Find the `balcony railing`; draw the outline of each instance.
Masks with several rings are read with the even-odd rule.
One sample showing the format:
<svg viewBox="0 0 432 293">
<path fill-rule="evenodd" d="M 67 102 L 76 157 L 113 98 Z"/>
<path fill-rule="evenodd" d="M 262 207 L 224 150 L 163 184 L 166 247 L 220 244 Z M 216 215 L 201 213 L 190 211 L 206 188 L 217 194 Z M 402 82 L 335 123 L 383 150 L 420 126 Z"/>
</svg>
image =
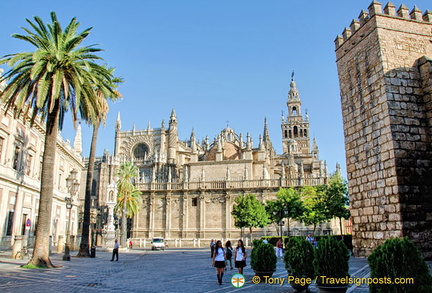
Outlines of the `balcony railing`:
<svg viewBox="0 0 432 293">
<path fill-rule="evenodd" d="M 308 178 L 286 179 L 273 179 L 251 180 L 224 180 L 202 181 L 183 182 L 179 181 L 158 183 L 160 182 L 145 182 L 138 180 L 135 183 L 136 187 L 143 191 L 179 190 L 193 190 L 204 189 L 213 190 L 236 189 L 270 188 L 289 187 L 297 187 L 306 185 L 313 186 L 321 185 L 326 183 L 326 177 L 321 177 L 319 178 Z"/>
</svg>

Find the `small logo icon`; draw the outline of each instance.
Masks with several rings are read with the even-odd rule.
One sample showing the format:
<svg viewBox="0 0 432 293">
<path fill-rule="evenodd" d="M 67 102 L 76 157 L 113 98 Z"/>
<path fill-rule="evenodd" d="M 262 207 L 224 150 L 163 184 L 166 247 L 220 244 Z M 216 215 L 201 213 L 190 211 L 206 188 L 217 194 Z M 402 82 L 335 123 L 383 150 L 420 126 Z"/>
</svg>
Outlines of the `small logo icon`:
<svg viewBox="0 0 432 293">
<path fill-rule="evenodd" d="M 236 288 L 240 288 L 244 286 L 246 281 L 244 276 L 242 274 L 236 273 L 231 278 L 231 282 L 232 286 Z"/>
<path fill-rule="evenodd" d="M 261 281 L 261 277 L 259 276 L 255 276 L 252 278 L 252 282 L 255 284 L 259 284 Z"/>
</svg>

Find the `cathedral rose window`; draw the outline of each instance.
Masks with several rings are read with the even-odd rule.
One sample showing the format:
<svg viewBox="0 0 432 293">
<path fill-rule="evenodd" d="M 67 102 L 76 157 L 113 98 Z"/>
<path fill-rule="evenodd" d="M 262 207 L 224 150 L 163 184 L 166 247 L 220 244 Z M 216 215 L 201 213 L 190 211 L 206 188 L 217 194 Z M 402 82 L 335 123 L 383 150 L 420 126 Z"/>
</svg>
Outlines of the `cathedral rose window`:
<svg viewBox="0 0 432 293">
<path fill-rule="evenodd" d="M 135 159 L 140 160 L 146 159 L 148 155 L 148 146 L 142 142 L 135 147 L 133 152 Z"/>
</svg>

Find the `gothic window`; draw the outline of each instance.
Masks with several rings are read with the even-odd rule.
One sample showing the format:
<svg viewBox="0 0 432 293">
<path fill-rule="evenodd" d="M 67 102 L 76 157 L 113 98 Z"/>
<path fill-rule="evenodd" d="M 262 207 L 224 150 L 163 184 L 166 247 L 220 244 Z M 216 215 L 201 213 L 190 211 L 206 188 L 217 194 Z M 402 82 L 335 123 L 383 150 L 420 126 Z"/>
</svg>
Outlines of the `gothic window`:
<svg viewBox="0 0 432 293">
<path fill-rule="evenodd" d="M 143 160 L 147 158 L 148 152 L 149 152 L 147 144 L 141 143 L 134 148 L 133 152 L 135 159 L 139 160 Z"/>
<path fill-rule="evenodd" d="M 298 127 L 296 126 L 294 126 L 293 131 L 294 129 L 293 133 L 294 131 L 294 137 L 298 137 Z"/>
</svg>

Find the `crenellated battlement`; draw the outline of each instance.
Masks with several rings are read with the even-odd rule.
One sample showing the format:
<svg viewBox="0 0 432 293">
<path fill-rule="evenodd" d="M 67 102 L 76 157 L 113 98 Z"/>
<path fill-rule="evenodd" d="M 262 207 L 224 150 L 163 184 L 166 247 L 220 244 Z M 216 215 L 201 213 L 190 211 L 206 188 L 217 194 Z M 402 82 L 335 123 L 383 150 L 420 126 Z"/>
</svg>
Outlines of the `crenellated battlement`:
<svg viewBox="0 0 432 293">
<path fill-rule="evenodd" d="M 356 32 L 361 28 L 372 18 L 376 15 L 385 16 L 420 22 L 431 23 L 432 25 L 432 11 L 427 10 L 423 13 L 416 5 L 410 12 L 408 7 L 403 4 L 396 10 L 396 6 L 392 2 L 388 2 L 386 6 L 382 9 L 382 4 L 379 2 L 374 0 L 368 7 L 368 11 L 362 10 L 359 15 L 358 19 L 353 19 L 349 27 L 347 27 L 343 30 L 342 35 L 338 35 L 335 40 L 335 44 L 336 50 L 346 42 Z"/>
</svg>

